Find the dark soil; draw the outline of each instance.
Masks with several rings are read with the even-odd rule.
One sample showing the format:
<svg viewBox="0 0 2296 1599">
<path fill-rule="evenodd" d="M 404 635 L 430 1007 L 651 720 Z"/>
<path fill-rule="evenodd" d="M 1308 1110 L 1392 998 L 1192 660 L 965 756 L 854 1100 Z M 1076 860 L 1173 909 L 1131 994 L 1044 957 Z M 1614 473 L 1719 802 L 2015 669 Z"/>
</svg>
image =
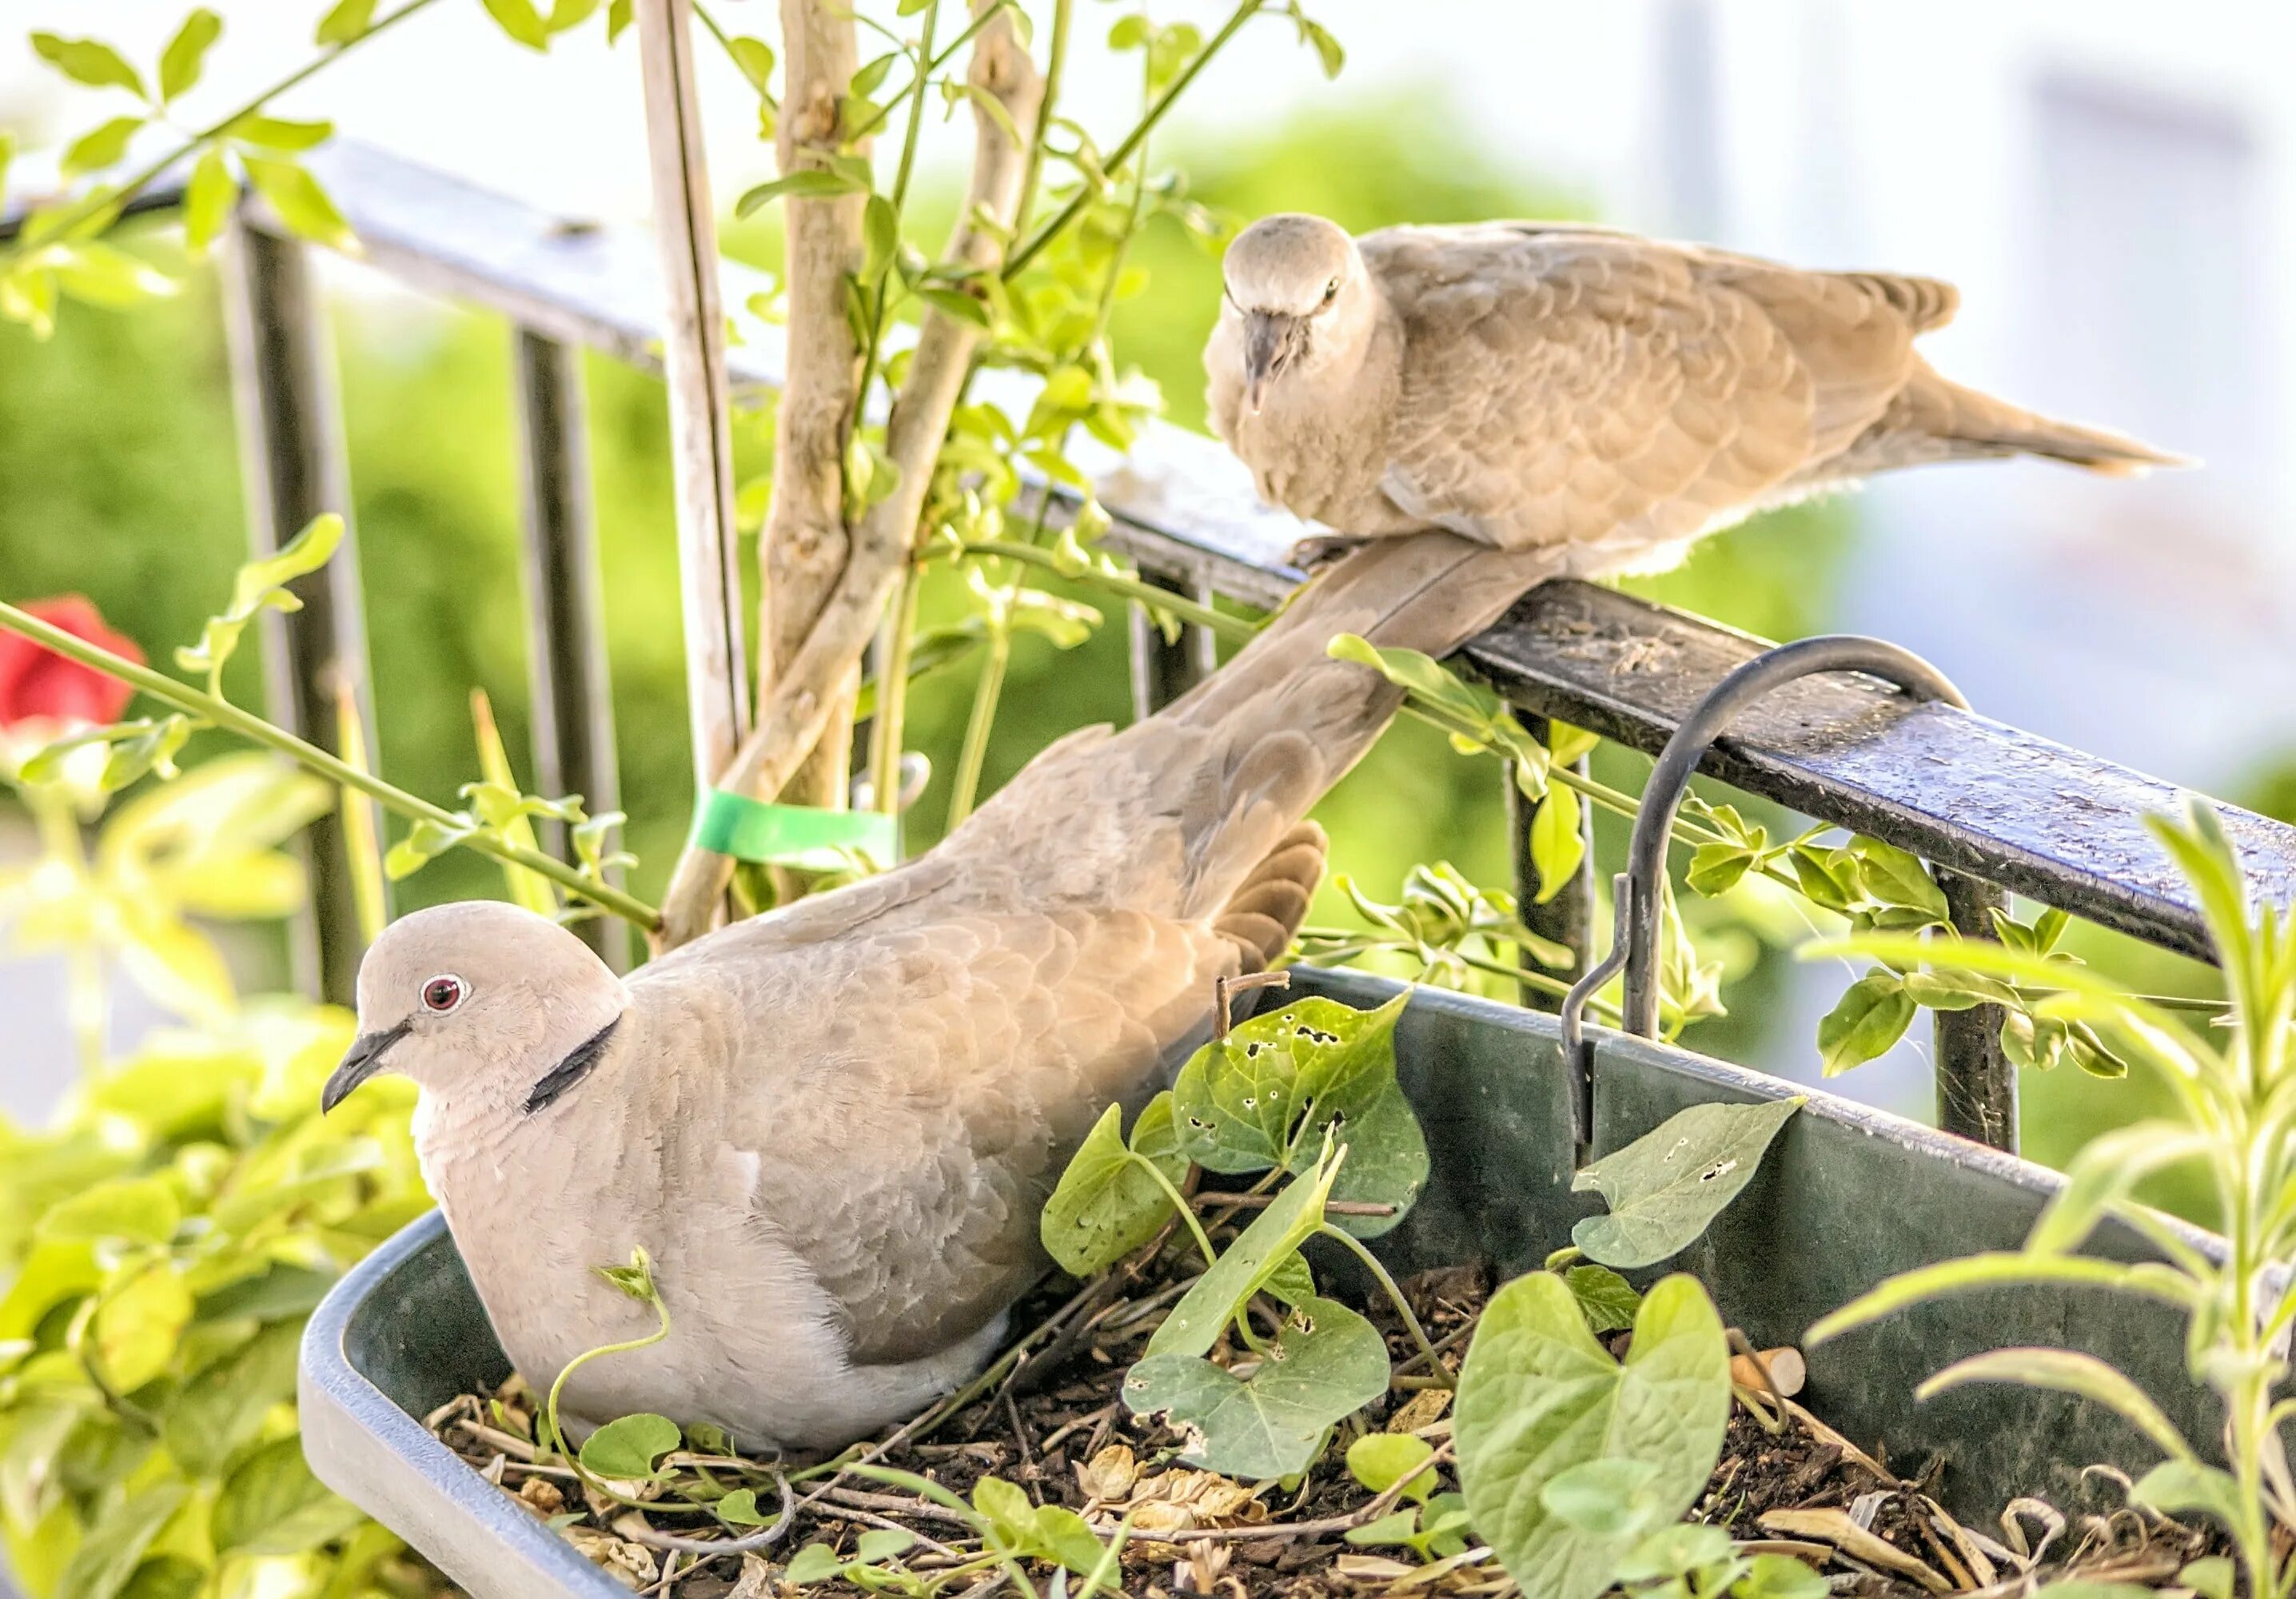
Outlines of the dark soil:
<svg viewBox="0 0 2296 1599">
<path fill-rule="evenodd" d="M 1023 1363 L 1016 1374 L 921 1438 L 894 1445 L 879 1464 L 922 1475 L 964 1496 L 990 1474 L 1021 1485 L 1037 1503 L 1068 1505 L 1107 1533 L 1128 1506 L 1135 1524 L 1124 1561 L 1124 1592 L 1151 1599 L 1313 1599 L 1379 1593 L 1503 1595 L 1513 1587 L 1489 1558 L 1469 1559 L 1429 1580 L 1408 1548 L 1351 1546 L 1331 1521 L 1363 1517 L 1372 1496 L 1346 1472 L 1342 1436 L 1293 1494 L 1235 1483 L 1178 1464 L 1179 1439 L 1160 1423 L 1130 1416 L 1118 1397 L 1123 1374 L 1180 1285 L 1147 1283 L 1072 1322 L 1090 1332 Z M 1934 1484 L 1894 1476 L 1877 1446 L 1870 1454 L 1789 1400 L 1779 1406 L 1740 1393 L 1714 1476 L 1690 1518 L 1722 1526 L 1746 1546 L 1803 1559 L 1857 1599 L 1910 1599 L 2026 1587 L 2026 1579 L 2077 1568 L 2085 1578 L 2166 1585 L 2186 1560 L 2218 1550 L 2210 1537 L 2127 1511 L 2072 1521 L 2035 1500 L 2020 1500 L 1991 1528 L 1956 1523 L 1927 1492 Z M 584 1494 L 567 1469 L 530 1462 L 533 1401 L 514 1381 L 500 1395 L 462 1399 L 430 1418 L 439 1437 L 537 1514 L 559 1521 L 585 1552 L 634 1590 L 687 1599 L 780 1599 L 779 1567 L 807 1544 L 822 1543 L 849 1555 L 863 1533 L 894 1523 L 951 1545 L 970 1536 L 954 1517 L 903 1489 L 849 1476 L 832 1488 L 835 1498 L 803 1505 L 790 1532 L 767 1554 L 704 1559 L 644 1549 L 628 1540 L 632 1512 Z M 1389 1305 L 1367 1310 L 1388 1337 L 1397 1384 L 1352 1426 L 1415 1433 L 1434 1443 L 1450 1490 L 1448 1392 L 1428 1383 L 1423 1362 Z M 1482 1272 L 1465 1267 L 1410 1278 L 1404 1289 L 1453 1372 L 1490 1285 Z M 644 1524 L 692 1537 L 718 1537 L 707 1514 L 649 1509 Z M 1064 1305 L 1064 1292 L 1022 1308 L 1014 1324 L 1037 1325 Z M 920 1544 L 902 1558 L 922 1578 L 952 1562 Z M 770 1479 L 757 1475 L 758 1505 L 770 1516 L 777 1506 Z M 806 1593 L 860 1593 L 840 1581 Z M 970 1580 L 942 1590 L 964 1596 Z"/>
</svg>

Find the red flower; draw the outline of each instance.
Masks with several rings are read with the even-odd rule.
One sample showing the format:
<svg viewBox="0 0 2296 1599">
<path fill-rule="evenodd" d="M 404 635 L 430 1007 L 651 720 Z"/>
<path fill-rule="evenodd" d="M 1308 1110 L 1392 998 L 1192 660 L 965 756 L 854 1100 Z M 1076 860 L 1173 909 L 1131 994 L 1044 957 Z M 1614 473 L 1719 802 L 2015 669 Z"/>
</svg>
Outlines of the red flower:
<svg viewBox="0 0 2296 1599">
<path fill-rule="evenodd" d="M 19 634 L 0 629 L 0 732 L 33 720 L 70 726 L 109 724 L 118 720 L 133 693 L 129 685 L 94 670 Z M 68 594 L 25 603 L 20 608 L 58 629 L 141 664 L 145 659 L 135 642 L 110 629 L 94 604 L 82 595 Z"/>
</svg>

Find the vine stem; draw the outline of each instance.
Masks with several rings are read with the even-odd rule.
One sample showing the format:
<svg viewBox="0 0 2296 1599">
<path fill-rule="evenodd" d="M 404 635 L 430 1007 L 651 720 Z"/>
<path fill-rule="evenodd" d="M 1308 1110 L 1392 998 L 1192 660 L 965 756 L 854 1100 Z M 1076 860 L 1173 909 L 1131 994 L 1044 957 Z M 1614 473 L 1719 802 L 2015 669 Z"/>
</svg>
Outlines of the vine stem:
<svg viewBox="0 0 2296 1599">
<path fill-rule="evenodd" d="M 643 1509 L 644 1505 L 625 1498 L 603 1484 L 579 1460 L 578 1452 L 569 1448 L 559 1421 L 561 1394 L 565 1384 L 576 1370 L 594 1358 L 641 1349 L 662 1341 L 670 1331 L 670 1316 L 657 1292 L 649 1295 L 648 1301 L 656 1311 L 660 1323 L 653 1332 L 637 1339 L 603 1345 L 582 1352 L 560 1370 L 548 1391 L 543 1420 L 550 1434 L 549 1444 L 574 1470 L 586 1486 L 607 1496 Z"/>
<path fill-rule="evenodd" d="M 463 818 L 365 772 L 324 750 L 238 707 L 75 636 L 5 603 L 0 601 L 0 627 L 31 639 L 59 654 L 127 684 L 175 709 L 280 752 L 336 784 L 365 793 L 403 816 L 455 829 L 466 825 Z M 651 906 L 610 885 L 586 879 L 568 865 L 535 849 L 506 844 L 479 832 L 459 841 L 499 861 L 524 866 L 649 931 L 660 925 L 660 915 Z"/>
<path fill-rule="evenodd" d="M 1206 627 L 1234 642 L 1246 642 L 1258 634 L 1259 627 L 1248 619 L 1225 613 L 1134 578 L 1089 567 L 1080 570 L 1049 551 L 1028 544 L 1004 540 L 964 541 L 952 551 L 943 545 L 927 552 L 927 560 L 960 555 L 1011 560 L 1169 612 L 1185 622 Z"/>
<path fill-rule="evenodd" d="M 1423 1359 L 1427 1362 L 1437 1387 L 1456 1388 L 1456 1380 L 1442 1363 L 1420 1321 L 1391 1275 L 1360 1240 L 1326 1220 L 1320 1224 L 1316 1231 L 1346 1245 L 1373 1275 L 1398 1312 Z"/>
<path fill-rule="evenodd" d="M 1113 172 L 1120 168 L 1200 73 L 1241 28 L 1259 12 L 1264 0 L 1242 0 L 1221 28 L 1189 62 L 1102 163 L 1103 171 Z M 1006 259 L 1000 275 L 1008 283 L 1067 227 L 1094 198 L 1095 186 L 1087 179 L 1057 213 L 1032 233 Z"/>
<path fill-rule="evenodd" d="M 985 760 L 987 747 L 994 725 L 1011 656 L 1011 628 L 1007 616 L 996 617 L 988 642 L 988 653 L 977 684 L 952 787 L 947 827 L 951 832 L 967 818 L 973 808 Z"/>
<path fill-rule="evenodd" d="M 1218 1254 L 1206 1231 L 1195 1215 L 1194 1207 L 1165 1176 L 1153 1161 L 1134 1151 L 1128 1151 L 1128 1157 L 1146 1172 L 1162 1191 L 1193 1234 L 1208 1267 L 1217 1263 Z"/>
<path fill-rule="evenodd" d="M 1000 4 L 982 9 L 948 45 L 925 62 L 922 76 L 927 77 L 944 67 L 978 32 L 1016 0 L 1000 0 Z M 854 142 L 868 136 L 880 127 L 909 91 L 920 86 L 914 83 L 904 86 L 903 94 L 887 102 L 847 136 Z"/>
<path fill-rule="evenodd" d="M 152 183 L 185 157 L 224 135 L 234 122 L 258 112 L 275 97 L 297 86 L 347 53 L 432 5 L 436 0 L 409 0 L 408 4 L 373 23 L 357 37 L 331 47 L 219 119 L 189 135 L 183 144 L 154 160 L 106 194 L 100 187 L 63 209 L 62 218 L 43 236 L 59 236 L 114 205 L 122 203 Z"/>
</svg>

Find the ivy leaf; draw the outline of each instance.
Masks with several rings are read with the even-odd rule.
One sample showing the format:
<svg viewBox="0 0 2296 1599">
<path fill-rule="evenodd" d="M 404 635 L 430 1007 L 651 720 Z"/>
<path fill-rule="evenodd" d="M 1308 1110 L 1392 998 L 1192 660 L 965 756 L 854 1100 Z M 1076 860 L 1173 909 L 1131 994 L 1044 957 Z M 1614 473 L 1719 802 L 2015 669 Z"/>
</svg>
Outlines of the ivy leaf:
<svg viewBox="0 0 2296 1599">
<path fill-rule="evenodd" d="M 331 558 L 343 537 L 346 528 L 341 516 L 330 512 L 316 518 L 276 554 L 243 564 L 234 576 L 232 602 L 225 611 L 208 619 L 199 644 L 176 650 L 176 664 L 186 671 L 205 672 L 213 681 L 234 651 L 247 626 L 266 609 L 290 613 L 301 609 L 301 601 L 284 586 L 295 579 L 318 570 Z M 274 164 L 250 161 L 250 168 Z"/>
<path fill-rule="evenodd" d="M 1917 1007 L 1901 979 L 1894 972 L 1877 968 L 1849 986 L 1838 1004 L 1818 1024 L 1817 1044 L 1824 1075 L 1831 1078 L 1881 1055 L 1898 1042 L 1912 1021 Z"/>
<path fill-rule="evenodd" d="M 531 0 L 482 0 L 485 8 L 504 32 L 514 41 L 539 52 L 546 51 L 549 39 L 549 28 Z"/>
<path fill-rule="evenodd" d="M 202 71 L 206 53 L 222 33 L 223 20 L 213 12 L 202 7 L 193 10 L 162 52 L 159 71 L 160 101 L 164 103 L 188 91 L 198 82 Z"/>
<path fill-rule="evenodd" d="M 249 113 L 234 119 L 224 129 L 224 136 L 258 148 L 286 153 L 300 153 L 324 143 L 333 134 L 333 124 L 327 120 L 294 120 L 275 118 L 259 113 Z"/>
<path fill-rule="evenodd" d="M 104 1299 L 94 1319 L 94 1343 L 104 1374 L 121 1392 L 131 1392 L 166 1372 L 175 1356 L 177 1341 L 193 1317 L 194 1304 L 182 1275 L 162 1259 L 135 1270 L 126 1284 Z"/>
<path fill-rule="evenodd" d="M 1396 1079 L 1393 1032 L 1408 995 L 1400 996 L 1369 1013 L 1320 997 L 1308 998 L 1247 1021 L 1193 1055 L 1175 1083 L 1173 1104 L 1181 1151 L 1208 1170 L 1234 1175 L 1282 1167 L 1298 1174 L 1315 1166 L 1326 1130 L 1349 1151 L 1347 1172 L 1334 1196 L 1396 1207 L 1392 1215 L 1341 1218 L 1341 1225 L 1360 1238 L 1392 1229 L 1425 1183 L 1429 1159 L 1423 1134 Z"/>
<path fill-rule="evenodd" d="M 1910 907 L 1921 911 L 1936 922 L 1946 922 L 1949 912 L 1943 894 L 1915 855 L 1876 839 L 1858 834 L 1849 845 L 1857 879 L 1868 898 L 1882 905 Z"/>
<path fill-rule="evenodd" d="M 288 1555 L 309 1551 L 357 1528 L 365 1518 L 357 1508 L 332 1493 L 313 1475 L 304 1459 L 299 1439 L 290 1436 L 266 1446 L 240 1464 L 226 1480 L 211 1513 L 210 1531 L 218 1553 L 240 1553 L 251 1555 Z"/>
<path fill-rule="evenodd" d="M 1585 856 L 1580 803 L 1577 791 L 1560 783 L 1552 783 L 1537 808 L 1530 825 L 1530 850 L 1540 884 L 1536 903 L 1546 904 L 1569 886 L 1576 876 Z"/>
<path fill-rule="evenodd" d="M 104 122 L 70 144 L 61 160 L 62 175 L 70 179 L 114 165 L 123 158 L 134 135 L 145 125 L 145 118 L 126 115 Z"/>
<path fill-rule="evenodd" d="M 1597 1461 L 1631 1461 L 1649 1469 L 1642 1488 L 1652 1521 L 1677 1518 L 1697 1500 L 1718 1456 L 1730 1406 L 1727 1349 L 1721 1323 L 1702 1287 L 1689 1275 L 1669 1275 L 1652 1287 L 1637 1316 L 1626 1363 L 1614 1362 L 1590 1332 L 1566 1283 L 1541 1270 L 1507 1283 L 1489 1300 L 1461 1376 L 1454 1414 L 1458 1469 L 1472 1523 L 1529 1599 L 1592 1599 L 1611 1585 L 1618 1561 L 1634 1543 L 1634 1534 L 1589 1531 L 1554 1513 L 1546 1490 L 1575 1468 Z"/>
<path fill-rule="evenodd" d="M 93 39 L 69 39 L 50 32 L 36 31 L 29 36 L 35 53 L 73 81 L 90 87 L 122 86 L 141 98 L 149 98 L 143 82 L 135 69 L 111 46 Z"/>
<path fill-rule="evenodd" d="M 1364 1316 L 1332 1300 L 1312 1300 L 1289 1317 L 1273 1351 L 1241 1376 L 1197 1356 L 1174 1353 L 1152 1354 L 1136 1364 L 1122 1385 L 1126 1405 L 1136 1414 L 1162 1414 L 1185 1437 L 1181 1458 L 1202 1469 L 1245 1480 L 1296 1476 L 1314 1462 L 1329 1427 L 1386 1392 L 1390 1370 L 1385 1341 Z"/>
<path fill-rule="evenodd" d="M 114 1599 L 124 1590 L 153 1540 L 191 1495 L 190 1486 L 181 1482 L 164 1482 L 132 1495 L 105 1512 L 86 1530 L 78 1547 L 57 1580 L 54 1591 L 81 1599 Z"/>
<path fill-rule="evenodd" d="M 1579 1170 L 1572 1183 L 1572 1192 L 1599 1191 L 1610 1206 L 1610 1214 L 1581 1219 L 1573 1228 L 1572 1240 L 1591 1259 L 1613 1267 L 1632 1269 L 1666 1259 L 1694 1241 L 1749 1182 L 1775 1133 L 1805 1101 L 1800 1096 L 1751 1104 L 1704 1103 L 1683 1111 L 1644 1136 Z"/>
<path fill-rule="evenodd" d="M 220 234 L 239 192 L 223 151 L 212 145 L 201 152 L 188 180 L 184 209 L 184 244 L 187 250 L 195 259 L 204 257 Z"/>
<path fill-rule="evenodd" d="M 1597 1334 L 1630 1329 L 1643 1297 L 1622 1276 L 1603 1265 L 1580 1265 L 1570 1267 L 1562 1275 L 1587 1321 L 1589 1330 Z"/>
<path fill-rule="evenodd" d="M 726 46 L 728 54 L 742 75 L 760 95 L 770 95 L 770 81 L 776 60 L 775 52 L 766 41 L 753 37 L 739 36 L 730 38 Z"/>
<path fill-rule="evenodd" d="M 824 168 L 808 168 L 791 172 L 746 191 L 735 203 L 735 216 L 746 218 L 773 201 L 784 196 L 800 199 L 832 197 L 867 191 L 867 184 L 857 176 Z"/>
<path fill-rule="evenodd" d="M 1177 1146 L 1169 1091 L 1158 1094 L 1136 1120 L 1128 1149 L 1119 1131 L 1121 1106 L 1110 1104 L 1069 1164 L 1040 1216 L 1040 1236 L 1049 1254 L 1070 1275 L 1084 1277 L 1108 1267 L 1152 1239 L 1175 1212 L 1166 1190 L 1141 1166 L 1151 1161 L 1177 1188 L 1190 1164 Z"/>
<path fill-rule="evenodd" d="M 357 237 L 319 182 L 303 167 L 292 161 L 248 156 L 244 163 L 249 178 L 285 225 L 298 236 L 348 253 L 357 250 Z"/>
<path fill-rule="evenodd" d="M 580 1464 L 595 1476 L 627 1481 L 644 1481 L 656 1477 L 659 1459 L 679 1447 L 682 1435 L 676 1423 L 659 1414 L 638 1413 L 613 1420 L 593 1433 L 579 1449 Z"/>
<path fill-rule="evenodd" d="M 315 34 L 315 43 L 321 46 L 339 47 L 353 43 L 368 30 L 378 0 L 340 0 L 322 17 Z"/>
<path fill-rule="evenodd" d="M 1209 1353 L 1236 1309 L 1270 1281 L 1324 1219 L 1324 1208 L 1345 1152 L 1334 1150 L 1319 1160 L 1314 1171 L 1290 1183 L 1196 1281 L 1148 1341 L 1147 1356 L 1174 1353 L 1201 1357 Z"/>
</svg>

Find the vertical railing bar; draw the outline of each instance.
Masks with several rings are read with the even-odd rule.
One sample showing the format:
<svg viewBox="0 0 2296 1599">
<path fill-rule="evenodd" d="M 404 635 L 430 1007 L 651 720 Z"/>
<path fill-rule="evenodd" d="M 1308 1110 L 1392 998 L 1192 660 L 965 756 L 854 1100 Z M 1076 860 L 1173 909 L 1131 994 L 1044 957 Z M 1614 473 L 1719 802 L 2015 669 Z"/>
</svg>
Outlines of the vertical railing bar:
<svg viewBox="0 0 2296 1599">
<path fill-rule="evenodd" d="M 1217 665 L 1216 641 L 1210 629 L 1193 624 L 1184 625 L 1178 640 L 1168 640 L 1147 608 L 1136 603 L 1128 607 L 1131 680 L 1136 719 L 1150 717 L 1207 676 Z M 1214 594 L 1208 578 L 1187 578 L 1143 568 L 1139 574 L 1144 582 L 1205 605 L 1213 604 Z"/>
<path fill-rule="evenodd" d="M 2005 1014 L 1999 1005 L 1986 1004 L 1962 1011 L 1937 1011 L 1934 1017 L 1935 1083 L 1939 1128 L 2014 1154 L 2019 1150 L 2020 1134 L 2016 1069 L 2005 1056 L 1999 1038 Z M 1980 879 L 1935 867 L 1933 876 L 1945 897 L 1952 926 L 1964 938 L 1997 940 L 1990 913 L 2006 903 L 2000 889 Z"/>
<path fill-rule="evenodd" d="M 523 327 L 513 330 L 513 388 L 519 427 L 531 734 L 536 791 L 548 797 L 579 793 L 590 816 L 621 809 L 604 617 L 592 495 L 580 352 Z M 627 971 L 631 955 L 627 925 L 613 916 L 593 916 L 577 924 L 577 931 L 615 971 Z M 575 859 L 562 824 L 545 820 L 538 828 L 543 849 L 571 863 Z M 620 887 L 619 871 L 608 878 Z"/>
<path fill-rule="evenodd" d="M 1521 963 L 1524 968 L 1571 984 L 1584 975 L 1591 961 L 1595 911 L 1592 807 L 1581 804 L 1579 814 L 1582 849 L 1581 862 L 1571 882 L 1546 905 L 1537 903 L 1541 880 L 1530 848 L 1530 825 L 1538 806 L 1523 795 L 1515 780 L 1513 762 L 1502 767 L 1517 915 L 1529 931 L 1570 949 L 1574 958 L 1567 969 L 1558 971 L 1538 964 L 1525 952 Z M 1552 1011 L 1559 1008 L 1559 997 L 1522 986 L 1520 1001 L 1527 1006 Z M 1551 727 L 1546 719 L 1525 713 L 1520 718 L 1528 731 L 1543 743 L 1550 741 Z M 1587 758 L 1582 755 L 1570 768 L 1582 777 L 1587 775 Z"/>
<path fill-rule="evenodd" d="M 322 512 L 335 512 L 347 521 L 342 544 L 327 567 L 291 585 L 303 606 L 291 619 L 266 611 L 260 629 L 266 704 L 272 719 L 315 743 L 338 753 L 338 685 L 348 684 L 372 761 L 378 762 L 359 570 L 332 348 L 314 270 L 306 246 L 234 221 L 226 240 L 225 308 L 251 547 L 258 558 L 272 554 Z M 331 810 L 309 825 L 299 844 L 312 883 L 312 907 L 291 928 L 291 962 L 297 988 L 338 1003 L 352 1003 L 363 939 L 338 816 Z"/>
</svg>

